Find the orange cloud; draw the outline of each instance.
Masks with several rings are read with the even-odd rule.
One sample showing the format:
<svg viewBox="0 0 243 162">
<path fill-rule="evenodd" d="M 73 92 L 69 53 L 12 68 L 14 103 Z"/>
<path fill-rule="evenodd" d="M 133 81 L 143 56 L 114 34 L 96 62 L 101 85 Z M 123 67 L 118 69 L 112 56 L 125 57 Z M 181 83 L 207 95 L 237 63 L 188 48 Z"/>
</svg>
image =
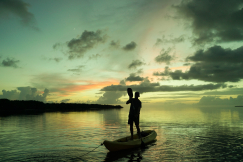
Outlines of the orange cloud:
<svg viewBox="0 0 243 162">
<path fill-rule="evenodd" d="M 116 85 L 119 84 L 119 81 L 115 80 L 110 80 L 108 81 L 99 82 L 89 81 L 83 81 L 81 82 L 86 82 L 86 84 L 82 85 L 69 85 L 63 88 L 60 88 L 59 90 L 67 92 L 78 92 L 87 90 L 92 89 L 99 89 L 109 85 L 114 84 Z"/>
</svg>

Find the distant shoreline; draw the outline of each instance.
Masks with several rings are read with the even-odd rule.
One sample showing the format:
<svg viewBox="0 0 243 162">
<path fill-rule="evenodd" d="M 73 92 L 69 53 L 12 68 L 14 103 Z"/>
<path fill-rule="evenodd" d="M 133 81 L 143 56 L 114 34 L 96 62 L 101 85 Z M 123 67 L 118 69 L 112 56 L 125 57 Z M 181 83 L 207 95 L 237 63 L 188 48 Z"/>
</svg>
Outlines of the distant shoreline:
<svg viewBox="0 0 243 162">
<path fill-rule="evenodd" d="M 95 110 L 114 109 L 119 109 L 123 108 L 122 106 L 118 105 L 110 105 L 94 104 L 74 103 L 44 103 L 39 101 L 27 100 L 16 100 L 12 101 L 7 99 L 0 99 L 0 116 L 20 114 L 31 114 L 49 112 L 65 112 L 80 111 Z"/>
</svg>

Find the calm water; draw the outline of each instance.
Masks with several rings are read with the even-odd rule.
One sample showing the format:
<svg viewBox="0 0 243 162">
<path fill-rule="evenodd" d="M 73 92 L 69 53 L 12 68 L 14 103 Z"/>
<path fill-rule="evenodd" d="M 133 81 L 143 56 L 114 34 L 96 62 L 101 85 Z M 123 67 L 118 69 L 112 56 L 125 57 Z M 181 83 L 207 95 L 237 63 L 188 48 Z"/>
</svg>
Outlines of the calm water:
<svg viewBox="0 0 243 162">
<path fill-rule="evenodd" d="M 121 137 L 129 135 L 129 126 L 127 125 L 128 105 L 120 110 L 106 110 L 82 112 L 54 113 L 46 113 L 38 115 L 22 115 L 16 116 L 0 117 L 0 161 L 145 161 L 235 161 L 243 161 L 243 110 L 239 108 L 227 108 L 203 109 L 193 108 L 171 109 L 150 109 L 142 108 L 140 124 L 142 130 L 154 129 L 158 133 L 157 141 L 148 145 L 146 149 L 137 149 L 116 153 L 110 153 L 104 146 L 100 146 L 92 152 L 88 153 L 102 143 L 105 139 L 114 140 Z"/>
</svg>

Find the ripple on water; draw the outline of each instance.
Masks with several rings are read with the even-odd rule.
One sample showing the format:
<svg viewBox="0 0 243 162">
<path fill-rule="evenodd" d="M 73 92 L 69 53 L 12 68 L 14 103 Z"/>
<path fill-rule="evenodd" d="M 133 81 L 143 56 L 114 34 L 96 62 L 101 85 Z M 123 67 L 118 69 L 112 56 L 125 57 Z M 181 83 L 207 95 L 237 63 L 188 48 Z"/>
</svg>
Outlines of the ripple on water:
<svg viewBox="0 0 243 162">
<path fill-rule="evenodd" d="M 114 110 L 108 110 L 110 111 L 62 113 L 46 113 L 39 115 L 26 116 L 24 115 L 19 116 L 1 117 L 0 126 L 1 126 L 0 133 L 0 161 L 130 161 L 210 161 L 239 161 L 243 159 L 242 150 L 243 152 L 243 142 L 242 119 L 237 116 L 237 120 L 226 119 L 228 111 L 224 111 L 223 121 L 219 120 L 221 114 L 217 112 L 209 114 L 205 112 L 196 112 L 200 121 L 188 119 L 187 112 L 181 112 L 183 115 L 177 120 L 167 117 L 175 114 L 174 110 L 168 110 L 160 112 L 156 110 L 156 112 L 148 111 L 145 115 L 152 116 L 149 113 L 155 114 L 159 117 L 155 119 L 148 119 L 143 116 L 140 125 L 142 130 L 153 129 L 158 133 L 157 140 L 150 144 L 144 149 L 137 148 L 132 150 L 115 153 L 110 152 L 103 146 L 98 147 L 105 139 L 112 140 L 129 135 L 129 127 L 127 124 L 127 112 Z M 92 152 L 88 152 L 94 149 Z M 194 112 L 193 110 L 190 115 Z"/>
</svg>

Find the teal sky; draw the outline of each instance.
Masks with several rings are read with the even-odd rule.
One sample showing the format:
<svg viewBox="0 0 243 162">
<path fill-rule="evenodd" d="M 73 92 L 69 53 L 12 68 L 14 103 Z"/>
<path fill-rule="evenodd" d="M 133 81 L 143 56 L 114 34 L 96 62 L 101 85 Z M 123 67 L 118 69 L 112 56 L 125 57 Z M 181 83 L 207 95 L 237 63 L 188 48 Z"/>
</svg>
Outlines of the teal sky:
<svg viewBox="0 0 243 162">
<path fill-rule="evenodd" d="M 135 1 L 125 0 L 121 1 L 105 0 L 73 0 L 69 1 L 63 0 L 54 1 L 10 0 L 0 0 L 0 84 L 0 98 L 7 98 L 12 100 L 21 99 L 25 100 L 29 99 L 47 102 L 82 102 L 106 104 L 122 104 L 128 99 L 126 92 L 127 87 L 131 87 L 135 91 L 139 91 L 141 95 L 140 100 L 144 103 L 150 105 L 199 105 L 243 105 L 243 70 L 243 48 L 242 44 L 243 36 L 243 1 L 237 0 L 230 1 L 224 0 L 203 1 L 197 0 L 161 0 L 149 1 L 145 0 Z"/>
</svg>

